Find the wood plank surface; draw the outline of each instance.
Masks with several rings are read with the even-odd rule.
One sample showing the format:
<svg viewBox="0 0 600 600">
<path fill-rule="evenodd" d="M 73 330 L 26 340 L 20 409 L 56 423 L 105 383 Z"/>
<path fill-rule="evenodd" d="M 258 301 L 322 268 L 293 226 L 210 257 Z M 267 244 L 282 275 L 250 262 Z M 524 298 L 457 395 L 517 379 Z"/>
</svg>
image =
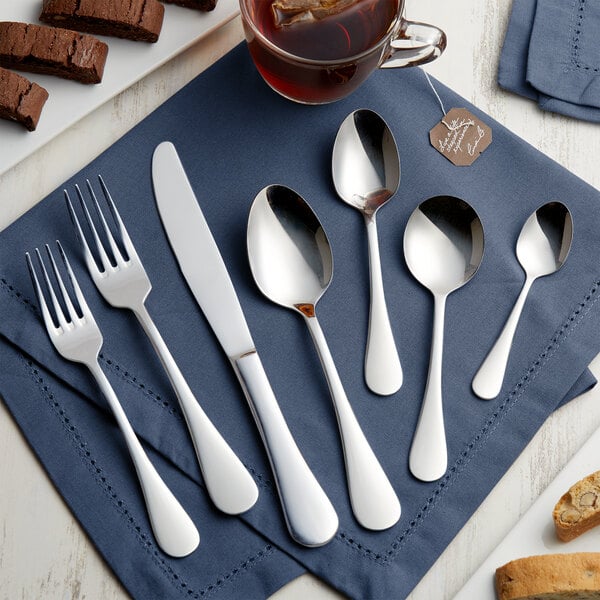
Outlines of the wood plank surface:
<svg viewBox="0 0 600 600">
<path fill-rule="evenodd" d="M 0 401 L 0 600 L 102 599 L 118 600 L 129 598 L 77 524 L 41 468 L 3 405 Z M 600 189 L 600 169 L 596 166 L 600 152 L 600 126 L 541 112 L 534 103 L 499 90 L 496 81 L 498 59 L 512 3 L 495 0 L 458 0 L 450 3 L 437 0 L 406 0 L 407 18 L 438 24 L 448 33 L 448 49 L 438 61 L 427 66 L 426 70 L 552 158 L 595 187 Z M 137 122 L 243 38 L 239 17 L 108 103 L 0 177 L 0 230 L 6 226 L 110 145 Z M 554 414 L 411 595 L 410 600 L 450 600 L 458 590 L 585 440 L 600 424 L 600 392 L 594 391 Z M 272 596 L 275 600 L 332 599 L 341 597 L 311 576 L 303 576 Z M 600 359 L 591 365 L 596 375 L 600 376 Z M 79 143 L 84 135 L 87 144 Z"/>
</svg>

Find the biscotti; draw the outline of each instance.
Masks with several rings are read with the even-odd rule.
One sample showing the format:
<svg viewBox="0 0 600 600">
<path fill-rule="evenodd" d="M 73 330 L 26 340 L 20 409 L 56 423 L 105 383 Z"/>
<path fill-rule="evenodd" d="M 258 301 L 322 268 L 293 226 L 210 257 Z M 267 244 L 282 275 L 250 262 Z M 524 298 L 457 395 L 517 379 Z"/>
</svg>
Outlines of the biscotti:
<svg viewBox="0 0 600 600">
<path fill-rule="evenodd" d="M 163 0 L 164 2 L 181 6 L 207 12 L 215 9 L 218 0 Z"/>
<path fill-rule="evenodd" d="M 85 83 L 97 83 L 101 82 L 109 46 L 92 36 L 65 29 L 17 22 L 0 22 L 0 67 L 56 76 Z"/>
<path fill-rule="evenodd" d="M 39 18 L 43 22 L 57 26 L 100 35 L 104 35 L 130 39 L 135 41 L 156 42 L 159 37 L 164 17 L 164 6 L 157 0 L 43 0 L 42 11 Z"/>
<path fill-rule="evenodd" d="M 556 533 L 559 539 L 566 542 L 575 538 L 592 528 L 600 524 L 600 471 L 597 471 L 574 484 L 560 499 L 557 503 L 552 513 Z"/>
<path fill-rule="evenodd" d="M 600 553 L 571 553 L 569 554 L 553 554 L 527 557 L 515 560 L 497 569 L 495 581 L 498 600 L 600 600 Z"/>
<path fill-rule="evenodd" d="M 37 126 L 43 107 L 48 97 L 48 92 L 41 86 L 16 73 L 0 67 L 0 118 L 15 121 L 22 124 L 30 131 L 34 131 Z"/>
</svg>

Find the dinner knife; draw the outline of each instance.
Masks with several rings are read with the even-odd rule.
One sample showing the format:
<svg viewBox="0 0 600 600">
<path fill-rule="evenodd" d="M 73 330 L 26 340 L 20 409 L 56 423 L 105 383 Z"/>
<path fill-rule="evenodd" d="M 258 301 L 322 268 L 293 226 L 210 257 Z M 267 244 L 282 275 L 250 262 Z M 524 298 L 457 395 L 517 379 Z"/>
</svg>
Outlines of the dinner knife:
<svg viewBox="0 0 600 600">
<path fill-rule="evenodd" d="M 222 257 L 173 144 L 168 141 L 157 145 L 153 155 L 152 174 L 155 197 L 161 219 L 173 251 L 188 285 L 225 352 L 229 358 L 247 399 L 267 453 L 280 499 L 286 524 L 292 538 L 300 544 L 311 547 L 324 545 L 332 539 L 338 529 L 338 517 L 330 501 L 304 459 L 288 427 L 271 387 L 256 349 L 234 287 Z"/>
</svg>

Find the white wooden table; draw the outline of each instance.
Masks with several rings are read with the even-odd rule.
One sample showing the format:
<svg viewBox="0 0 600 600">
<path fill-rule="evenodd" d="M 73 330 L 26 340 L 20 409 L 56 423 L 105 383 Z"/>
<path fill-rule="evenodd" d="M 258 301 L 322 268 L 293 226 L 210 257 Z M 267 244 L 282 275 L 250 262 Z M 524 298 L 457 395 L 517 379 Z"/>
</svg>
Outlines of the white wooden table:
<svg viewBox="0 0 600 600">
<path fill-rule="evenodd" d="M 129 597 L 95 550 L 51 484 L 5 408 L 0 401 L 0 600 L 78 598 L 113 600 Z M 589 183 L 599 188 L 600 127 L 541 112 L 532 102 L 504 93 L 496 84 L 497 65 L 511 4 L 494 0 L 458 0 L 452 3 L 435 0 L 406 0 L 408 18 L 435 23 L 447 31 L 449 42 L 446 53 L 427 70 L 501 123 Z M 8 225 L 110 145 L 178 89 L 244 38 L 238 17 L 103 106 L 0 177 L 0 230 Z M 410 600 L 450 599 L 581 445 L 600 424 L 600 390 L 595 390 L 558 411 L 548 421 L 410 596 Z M 312 576 L 303 576 L 274 595 L 279 600 L 340 597 Z M 600 359 L 595 360 L 591 368 L 600 378 Z"/>
</svg>

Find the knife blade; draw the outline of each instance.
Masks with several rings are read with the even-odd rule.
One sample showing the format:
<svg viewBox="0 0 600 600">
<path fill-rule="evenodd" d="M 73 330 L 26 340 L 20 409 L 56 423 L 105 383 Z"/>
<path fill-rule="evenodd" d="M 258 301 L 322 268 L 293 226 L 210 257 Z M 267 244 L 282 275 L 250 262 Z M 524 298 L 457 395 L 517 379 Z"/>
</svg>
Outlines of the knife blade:
<svg viewBox="0 0 600 600">
<path fill-rule="evenodd" d="M 152 165 L 152 176 L 157 207 L 168 239 L 187 283 L 232 365 L 244 392 L 262 439 L 273 473 L 287 527 L 292 538 L 302 545 L 313 547 L 324 545 L 332 539 L 338 527 L 338 517 L 330 501 L 304 459 L 288 427 L 271 387 L 257 351 L 228 271 L 174 146 L 171 142 L 161 142 L 154 151 Z"/>
</svg>

